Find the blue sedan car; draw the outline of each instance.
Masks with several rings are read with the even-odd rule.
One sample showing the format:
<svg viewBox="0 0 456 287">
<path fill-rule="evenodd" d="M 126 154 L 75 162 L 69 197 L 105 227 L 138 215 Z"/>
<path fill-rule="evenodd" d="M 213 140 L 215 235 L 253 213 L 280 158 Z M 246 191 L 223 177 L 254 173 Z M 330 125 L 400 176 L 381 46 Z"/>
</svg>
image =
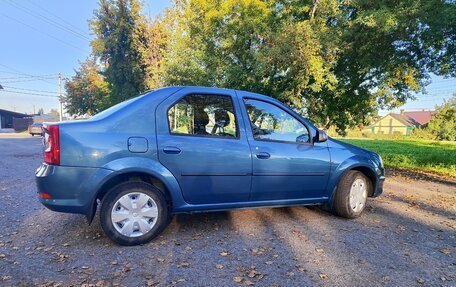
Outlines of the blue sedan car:
<svg viewBox="0 0 456 287">
<path fill-rule="evenodd" d="M 238 90 L 198 87 L 169 87 L 149 92 L 119 104 L 87 120 L 44 125 L 44 162 L 35 173 L 40 202 L 53 211 L 85 214 L 91 223 L 99 204 L 101 226 L 109 238 L 122 245 L 133 245 L 145 243 L 153 239 L 167 226 L 173 214 L 234 209 L 238 208 L 307 205 L 321 205 L 338 215 L 347 218 L 355 218 L 363 212 L 368 197 L 375 197 L 382 193 L 384 170 L 381 157 L 375 153 L 330 138 L 310 122 L 277 100 L 263 95 Z"/>
</svg>

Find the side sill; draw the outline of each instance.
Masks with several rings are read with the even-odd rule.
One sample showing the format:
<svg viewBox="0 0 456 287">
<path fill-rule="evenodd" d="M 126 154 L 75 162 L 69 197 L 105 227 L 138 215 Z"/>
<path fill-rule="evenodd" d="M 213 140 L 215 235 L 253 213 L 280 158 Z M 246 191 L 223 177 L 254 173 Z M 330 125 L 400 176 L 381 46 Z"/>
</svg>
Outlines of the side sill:
<svg viewBox="0 0 456 287">
<path fill-rule="evenodd" d="M 330 199 L 327 197 L 321 197 L 317 198 L 302 199 L 292 200 L 284 200 L 262 201 L 241 202 L 206 204 L 188 204 L 175 208 L 172 212 L 173 214 L 186 213 L 209 212 L 223 211 L 239 209 L 248 209 L 270 207 L 276 207 L 299 206 L 314 205 L 318 205 L 326 203 Z"/>
</svg>

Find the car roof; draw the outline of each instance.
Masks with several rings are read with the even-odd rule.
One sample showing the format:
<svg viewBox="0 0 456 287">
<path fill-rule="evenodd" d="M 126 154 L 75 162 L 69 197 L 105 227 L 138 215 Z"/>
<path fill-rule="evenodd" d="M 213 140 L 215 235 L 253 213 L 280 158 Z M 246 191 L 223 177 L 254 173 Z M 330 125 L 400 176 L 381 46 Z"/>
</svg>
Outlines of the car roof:
<svg viewBox="0 0 456 287">
<path fill-rule="evenodd" d="M 194 86 L 168 86 L 168 87 L 161 88 L 165 90 L 168 89 L 182 88 L 181 89 L 187 88 L 185 89 L 195 89 L 199 91 L 203 90 L 209 93 L 212 92 L 221 93 L 229 91 L 229 92 L 233 92 L 235 93 L 237 97 L 252 98 L 261 99 L 278 103 L 282 103 L 283 104 L 282 102 L 272 97 L 252 92 L 234 89 L 222 88 L 216 87 Z M 152 92 L 154 91 L 149 91 Z"/>
</svg>

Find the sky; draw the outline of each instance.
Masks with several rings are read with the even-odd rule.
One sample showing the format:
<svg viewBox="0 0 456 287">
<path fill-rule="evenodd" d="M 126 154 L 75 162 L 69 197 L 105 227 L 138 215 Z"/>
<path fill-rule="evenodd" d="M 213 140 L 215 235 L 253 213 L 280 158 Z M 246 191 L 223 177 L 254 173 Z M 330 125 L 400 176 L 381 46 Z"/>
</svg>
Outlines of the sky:
<svg viewBox="0 0 456 287">
<path fill-rule="evenodd" d="M 3 87 L 0 91 L 0 108 L 29 114 L 38 112 L 38 108 L 43 108 L 45 112 L 58 108 L 58 73 L 62 74 L 63 79 L 68 78 L 74 75 L 74 70 L 78 68 L 79 62 L 84 60 L 90 53 L 90 40 L 92 36 L 89 29 L 88 20 L 92 18 L 94 9 L 98 6 L 98 1 L 24 0 L 0 0 L 0 83 Z M 417 100 L 411 101 L 394 111 L 401 109 L 410 110 L 432 109 L 451 97 L 456 91 L 456 78 L 449 79 L 433 76 L 432 82 L 427 88 L 427 94 L 417 96 Z M 170 0 L 145 0 L 144 13 L 153 18 L 171 4 Z M 380 115 L 385 115 L 390 111 L 380 111 Z"/>
</svg>

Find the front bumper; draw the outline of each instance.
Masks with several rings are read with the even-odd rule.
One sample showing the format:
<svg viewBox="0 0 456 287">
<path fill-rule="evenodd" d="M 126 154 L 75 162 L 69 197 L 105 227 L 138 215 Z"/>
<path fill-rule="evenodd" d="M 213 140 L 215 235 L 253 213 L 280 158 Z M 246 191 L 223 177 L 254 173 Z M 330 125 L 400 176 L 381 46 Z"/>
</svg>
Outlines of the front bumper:
<svg viewBox="0 0 456 287">
<path fill-rule="evenodd" d="M 39 201 L 46 207 L 51 210 L 55 211 L 68 213 L 89 214 L 91 211 L 94 195 L 95 197 L 97 189 L 96 187 L 100 180 L 112 171 L 100 168 L 80 167 L 56 166 L 43 163 L 36 172 L 37 193 L 43 192 L 47 194 L 51 197 L 48 199 L 39 196 Z"/>
<path fill-rule="evenodd" d="M 373 194 L 372 197 L 376 197 L 382 194 L 383 192 L 383 187 L 385 179 L 385 177 L 384 176 L 380 176 L 377 183 Z"/>
</svg>

